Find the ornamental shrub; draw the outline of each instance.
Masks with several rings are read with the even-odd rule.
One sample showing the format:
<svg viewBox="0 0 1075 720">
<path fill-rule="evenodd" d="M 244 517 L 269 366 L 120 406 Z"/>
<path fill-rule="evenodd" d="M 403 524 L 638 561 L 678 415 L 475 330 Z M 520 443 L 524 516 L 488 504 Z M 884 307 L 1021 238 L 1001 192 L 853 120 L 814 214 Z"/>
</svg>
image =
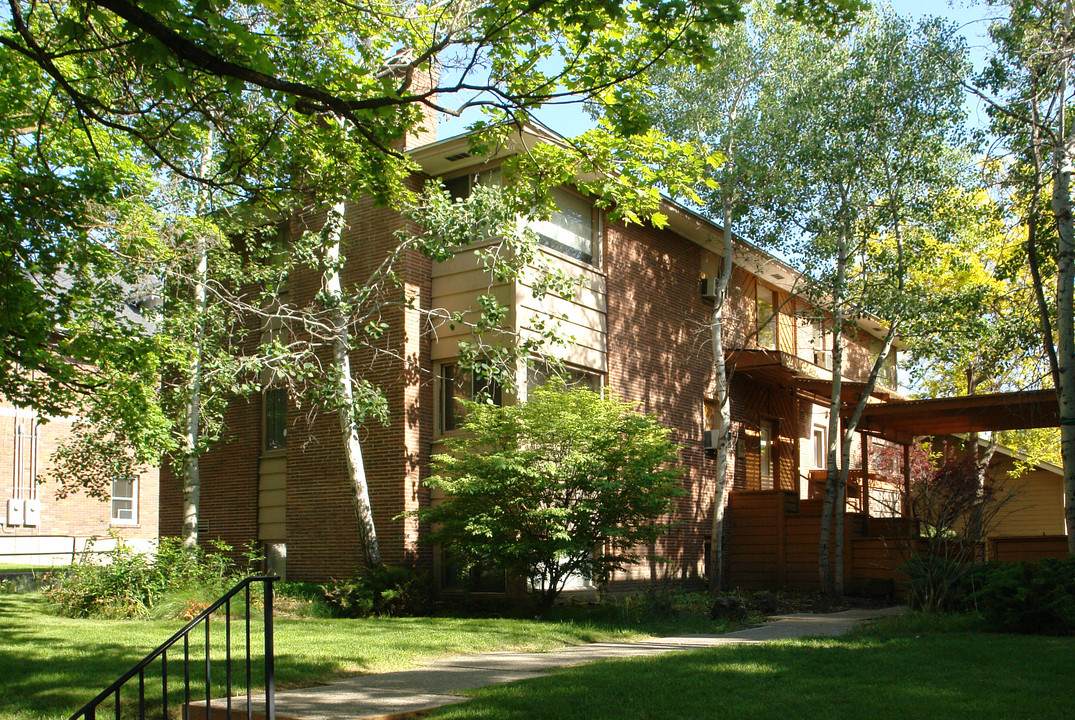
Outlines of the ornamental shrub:
<svg viewBox="0 0 1075 720">
<path fill-rule="evenodd" d="M 654 542 L 671 527 L 668 515 L 677 496 L 683 495 L 676 446 L 654 417 L 637 412 L 633 403 L 585 389 L 568 390 L 561 380 L 531 390 L 528 401 L 511 407 L 469 403 L 461 436 L 445 438 L 450 453 L 433 457 L 434 473 L 425 483 L 446 495 L 439 505 L 413 513 L 434 528 L 426 542 L 441 544 L 465 570 L 473 566 L 495 567 L 529 580 L 544 607 L 550 607 L 570 576 L 584 576 L 600 586 L 614 572 L 641 561 L 637 549 Z"/>
</svg>

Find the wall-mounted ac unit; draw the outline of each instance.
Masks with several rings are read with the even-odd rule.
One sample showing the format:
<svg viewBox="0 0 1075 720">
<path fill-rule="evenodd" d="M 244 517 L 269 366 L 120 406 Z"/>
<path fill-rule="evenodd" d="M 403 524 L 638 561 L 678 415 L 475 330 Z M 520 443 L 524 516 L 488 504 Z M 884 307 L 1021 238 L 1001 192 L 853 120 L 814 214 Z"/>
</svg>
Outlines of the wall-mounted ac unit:
<svg viewBox="0 0 1075 720">
<path fill-rule="evenodd" d="M 22 526 L 23 522 L 24 500 L 20 499 L 8 499 L 6 508 L 7 512 L 6 519 L 7 526 Z"/>
<path fill-rule="evenodd" d="M 825 350 L 820 350 L 814 349 L 814 364 L 826 369 L 831 370 L 832 368 L 832 355 L 831 351 Z"/>
<path fill-rule="evenodd" d="M 718 280 L 714 278 L 703 278 L 701 281 L 701 294 L 704 299 L 716 301 L 718 297 Z"/>
<path fill-rule="evenodd" d="M 41 510 L 40 500 L 36 499 L 27 499 L 24 506 L 23 521 L 25 526 L 30 527 L 35 527 L 40 524 Z"/>
<path fill-rule="evenodd" d="M 704 449 L 708 451 L 715 451 L 718 449 L 719 435 L 719 431 L 714 429 L 715 430 L 706 430 L 704 434 Z"/>
</svg>

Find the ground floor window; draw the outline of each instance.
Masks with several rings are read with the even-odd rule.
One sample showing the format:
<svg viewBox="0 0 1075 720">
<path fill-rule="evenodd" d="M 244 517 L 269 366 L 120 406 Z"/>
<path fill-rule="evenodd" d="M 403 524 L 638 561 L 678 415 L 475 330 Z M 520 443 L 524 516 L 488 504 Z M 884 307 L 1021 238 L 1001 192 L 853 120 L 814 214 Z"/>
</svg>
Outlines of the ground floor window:
<svg viewBox="0 0 1075 720">
<path fill-rule="evenodd" d="M 465 410 L 460 401 L 482 401 L 497 405 L 502 405 L 502 389 L 499 383 L 475 370 L 465 370 L 455 363 L 442 364 L 438 377 L 438 421 L 440 433 L 453 431 L 460 428 L 465 418 Z"/>
<path fill-rule="evenodd" d="M 116 480 L 112 482 L 111 503 L 111 521 L 119 524 L 132 524 L 137 522 L 137 480 L 132 479 L 128 480 Z"/>
</svg>

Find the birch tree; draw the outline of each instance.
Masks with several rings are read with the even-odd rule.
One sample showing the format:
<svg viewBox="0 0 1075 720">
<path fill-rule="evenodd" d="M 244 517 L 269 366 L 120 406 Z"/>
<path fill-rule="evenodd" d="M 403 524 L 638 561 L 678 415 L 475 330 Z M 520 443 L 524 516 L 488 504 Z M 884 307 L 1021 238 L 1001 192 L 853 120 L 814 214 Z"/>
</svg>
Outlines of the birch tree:
<svg viewBox="0 0 1075 720">
<path fill-rule="evenodd" d="M 959 81 L 965 71 L 964 50 L 953 29 L 936 20 L 915 26 L 885 11 L 867 18 L 845 38 L 833 40 L 815 33 L 769 35 L 765 40 L 776 59 L 767 95 L 782 123 L 759 160 L 782 180 L 771 185 L 772 197 L 762 201 L 754 215 L 756 232 L 780 243 L 792 255 L 801 258 L 814 280 L 813 302 L 829 312 L 832 341 L 832 389 L 829 408 L 828 469 L 819 548 L 819 574 L 822 586 L 842 595 L 843 524 L 846 487 L 856 426 L 902 323 L 911 315 L 929 311 L 906 292 L 906 277 L 911 264 L 930 260 L 917 250 L 925 237 L 947 231 L 934 222 L 937 197 L 960 183 L 959 149 L 965 145 Z M 883 330 L 876 356 L 862 380 L 861 395 L 851 406 L 844 408 L 845 344 L 855 338 L 857 321 L 868 315 L 880 320 Z"/>
<path fill-rule="evenodd" d="M 721 220 L 721 263 L 715 286 L 715 297 L 709 327 L 714 373 L 714 399 L 717 410 L 714 491 L 711 513 L 711 568 L 709 580 L 710 591 L 716 593 L 723 589 L 723 552 L 724 520 L 728 479 L 735 472 L 729 465 L 732 431 L 730 388 L 733 370 L 727 366 L 724 335 L 729 285 L 734 272 L 735 244 L 739 216 L 750 197 L 750 164 L 744 160 L 758 136 L 764 134 L 766 119 L 757 111 L 759 90 L 765 62 L 752 30 L 745 23 L 718 33 L 712 38 L 719 59 L 706 68 L 676 67 L 652 74 L 650 78 L 655 95 L 652 105 L 655 124 L 672 137 L 692 142 L 717 151 L 703 188 L 698 191 L 704 206 Z"/>
<path fill-rule="evenodd" d="M 1072 215 L 1071 173 L 1075 162 L 1075 124 L 1069 114 L 1075 94 L 1070 77 L 1075 56 L 1075 23 L 1072 0 L 1015 2 L 998 1 L 989 3 L 1003 9 L 1006 17 L 994 22 L 989 31 L 995 47 L 988 67 L 970 88 L 990 103 L 991 131 L 1009 154 L 1004 185 L 1015 192 L 1018 224 L 1024 229 L 1027 262 L 1032 276 L 1044 353 L 1047 358 L 1059 402 L 1061 449 L 1064 471 L 1065 514 L 1069 552 L 1075 556 L 1075 551 L 1075 446 L 1075 238 L 1075 222 Z"/>
</svg>

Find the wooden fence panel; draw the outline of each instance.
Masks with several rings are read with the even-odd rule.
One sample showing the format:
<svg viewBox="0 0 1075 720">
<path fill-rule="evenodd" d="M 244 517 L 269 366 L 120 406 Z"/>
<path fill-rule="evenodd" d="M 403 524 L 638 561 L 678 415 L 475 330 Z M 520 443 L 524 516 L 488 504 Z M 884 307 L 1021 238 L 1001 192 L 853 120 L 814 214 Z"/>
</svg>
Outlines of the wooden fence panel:
<svg viewBox="0 0 1075 720">
<path fill-rule="evenodd" d="M 1063 535 L 1045 535 L 1041 536 L 1017 536 L 989 538 L 988 559 L 1010 562 L 1039 560 L 1045 558 L 1064 558 L 1068 556 L 1067 536 Z"/>
</svg>

